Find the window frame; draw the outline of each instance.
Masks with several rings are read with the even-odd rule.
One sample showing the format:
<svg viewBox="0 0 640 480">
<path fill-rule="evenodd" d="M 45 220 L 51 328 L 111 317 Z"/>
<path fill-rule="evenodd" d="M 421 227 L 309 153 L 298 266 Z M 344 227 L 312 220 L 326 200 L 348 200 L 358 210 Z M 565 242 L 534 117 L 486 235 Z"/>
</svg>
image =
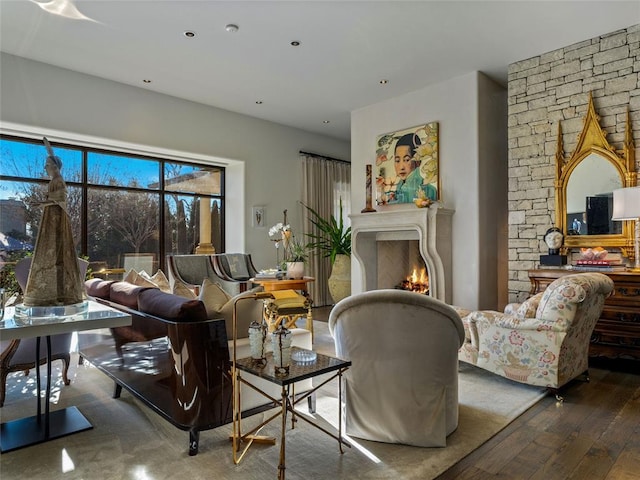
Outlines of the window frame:
<svg viewBox="0 0 640 480">
<path fill-rule="evenodd" d="M 180 155 L 181 159 L 169 154 L 164 156 L 160 153 L 133 152 L 126 148 L 119 149 L 115 147 L 111 148 L 91 146 L 78 143 L 50 141 L 52 149 L 63 148 L 69 150 L 76 150 L 81 152 L 81 182 L 69 181 L 65 178 L 65 182 L 68 186 L 80 188 L 82 193 L 81 226 L 81 238 L 79 242 L 80 255 L 86 256 L 88 251 L 88 201 L 89 191 L 96 188 L 127 192 L 136 192 L 157 194 L 159 201 L 158 249 L 159 259 L 158 268 L 166 270 L 166 227 L 165 209 L 166 197 L 177 194 L 198 199 L 205 197 L 218 202 L 220 206 L 220 233 L 221 251 L 225 251 L 226 225 L 225 219 L 226 205 L 225 193 L 226 175 L 226 166 L 210 162 L 200 161 L 196 158 L 189 158 L 188 154 Z M 88 178 L 88 158 L 91 153 L 113 155 L 124 158 L 131 158 L 157 162 L 158 168 L 159 188 L 148 188 L 140 186 L 133 187 L 127 186 L 89 183 Z M 165 164 L 176 164 L 199 168 L 212 168 L 220 171 L 220 194 L 205 194 L 198 192 L 178 192 L 171 190 L 165 191 Z M 0 133 L 0 139 L 8 141 L 25 143 L 43 146 L 41 138 L 11 134 Z M 0 171 L 0 182 L 6 181 L 48 184 L 48 179 L 6 175 Z"/>
</svg>

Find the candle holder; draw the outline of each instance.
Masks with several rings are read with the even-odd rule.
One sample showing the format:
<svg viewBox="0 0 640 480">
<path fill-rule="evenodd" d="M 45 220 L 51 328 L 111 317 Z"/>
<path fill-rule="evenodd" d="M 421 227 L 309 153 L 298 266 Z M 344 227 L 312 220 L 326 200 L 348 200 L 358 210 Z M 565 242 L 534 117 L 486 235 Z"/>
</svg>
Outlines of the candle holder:
<svg viewBox="0 0 640 480">
<path fill-rule="evenodd" d="M 291 348 L 292 338 L 291 331 L 281 324 L 272 334 L 273 353 L 274 365 L 274 371 L 277 376 L 285 376 L 289 374 L 289 370 L 291 359 Z"/>
<path fill-rule="evenodd" d="M 252 321 L 249 327 L 249 340 L 251 356 L 254 365 L 261 367 L 266 366 L 266 344 L 265 344 L 267 332 L 267 325 L 263 322 Z"/>
</svg>

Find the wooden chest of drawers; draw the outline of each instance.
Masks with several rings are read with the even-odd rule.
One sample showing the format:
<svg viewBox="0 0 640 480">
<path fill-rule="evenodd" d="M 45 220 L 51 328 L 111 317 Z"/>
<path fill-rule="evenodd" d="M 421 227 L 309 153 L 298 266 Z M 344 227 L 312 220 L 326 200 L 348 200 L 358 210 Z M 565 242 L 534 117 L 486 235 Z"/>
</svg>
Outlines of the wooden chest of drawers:
<svg viewBox="0 0 640 480">
<path fill-rule="evenodd" d="M 614 294 L 605 301 L 604 309 L 592 335 L 590 350 L 590 356 L 640 360 L 640 274 L 628 272 L 602 272 L 613 280 L 615 285 Z M 534 294 L 544 290 L 552 282 L 559 277 L 573 273 L 577 271 L 554 269 L 540 269 L 528 271 L 532 287 L 530 293 Z"/>
</svg>

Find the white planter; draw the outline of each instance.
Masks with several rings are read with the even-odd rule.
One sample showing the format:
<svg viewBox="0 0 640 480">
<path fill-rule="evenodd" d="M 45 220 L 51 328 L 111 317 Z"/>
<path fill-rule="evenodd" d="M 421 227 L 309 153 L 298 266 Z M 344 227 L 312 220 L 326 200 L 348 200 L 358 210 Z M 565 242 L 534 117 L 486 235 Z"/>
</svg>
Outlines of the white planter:
<svg viewBox="0 0 640 480">
<path fill-rule="evenodd" d="M 287 279 L 302 279 L 304 275 L 304 262 L 287 262 Z"/>
</svg>

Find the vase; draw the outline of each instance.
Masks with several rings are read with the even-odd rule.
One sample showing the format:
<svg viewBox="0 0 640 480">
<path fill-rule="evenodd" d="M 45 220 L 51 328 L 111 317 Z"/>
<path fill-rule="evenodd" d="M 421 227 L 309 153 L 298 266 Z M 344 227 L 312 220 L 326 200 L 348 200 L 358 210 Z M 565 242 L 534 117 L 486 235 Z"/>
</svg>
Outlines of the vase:
<svg viewBox="0 0 640 480">
<path fill-rule="evenodd" d="M 304 262 L 287 262 L 287 279 L 302 279 L 304 275 Z"/>
<path fill-rule="evenodd" d="M 336 256 L 328 282 L 329 292 L 335 304 L 344 298 L 348 297 L 351 293 L 351 263 L 350 256 L 341 254 L 336 255 Z"/>
</svg>

